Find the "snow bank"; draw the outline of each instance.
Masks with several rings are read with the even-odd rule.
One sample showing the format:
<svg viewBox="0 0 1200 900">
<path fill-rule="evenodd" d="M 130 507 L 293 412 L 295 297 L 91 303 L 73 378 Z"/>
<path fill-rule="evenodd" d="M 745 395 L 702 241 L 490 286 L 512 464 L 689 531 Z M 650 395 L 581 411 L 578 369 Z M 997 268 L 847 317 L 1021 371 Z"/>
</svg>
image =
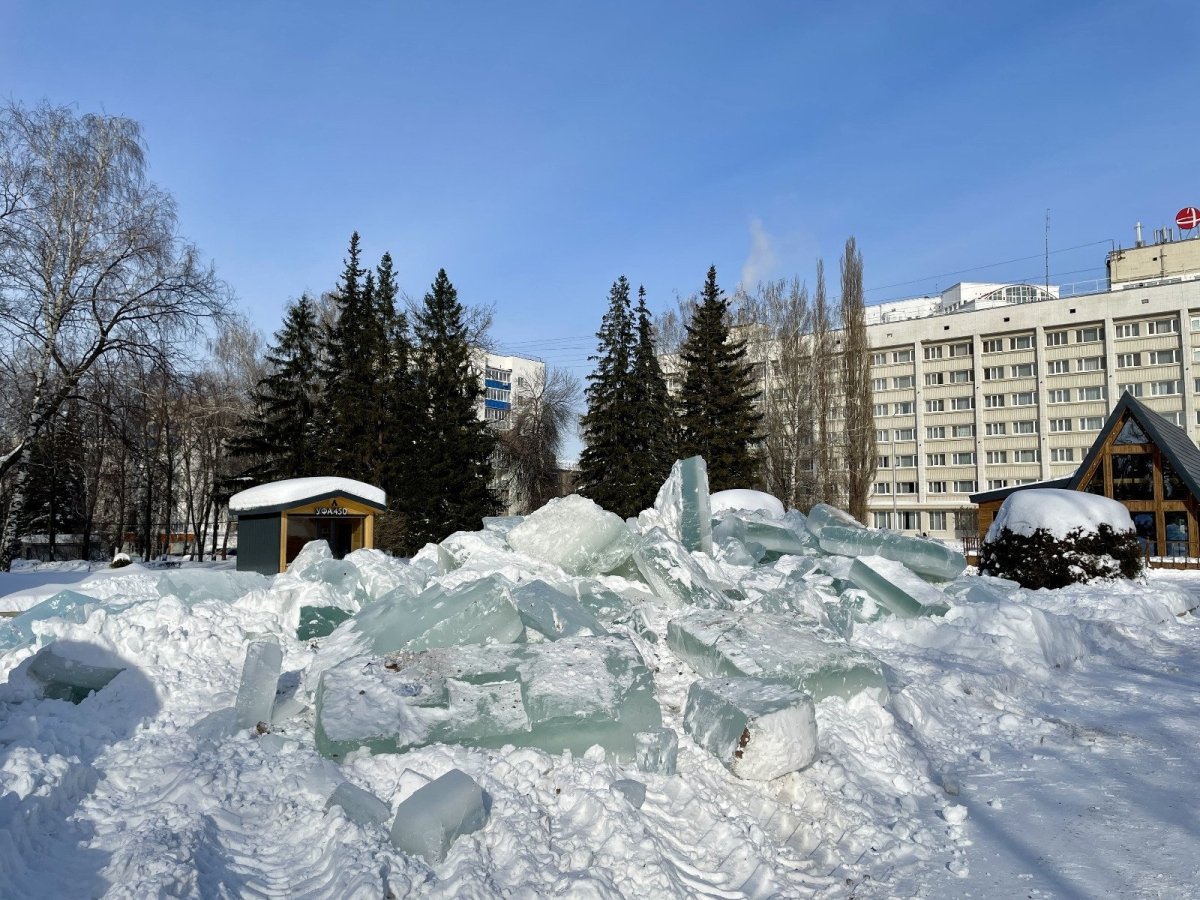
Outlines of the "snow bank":
<svg viewBox="0 0 1200 900">
<path fill-rule="evenodd" d="M 1096 532 L 1100 524 L 1108 524 L 1116 532 L 1133 531 L 1134 527 L 1127 508 L 1119 502 L 1099 495 L 1062 489 L 1029 489 L 1014 492 L 1002 504 L 985 537 L 986 542 L 996 539 L 1004 527 L 1017 534 L 1030 535 L 1039 528 L 1045 528 L 1057 539 L 1063 539 L 1074 529 L 1079 528 L 1086 532 Z"/>
<path fill-rule="evenodd" d="M 773 517 L 782 518 L 785 513 L 784 505 L 775 497 L 767 493 L 755 490 L 743 489 L 731 489 L 711 494 L 711 512 L 714 517 L 725 511 L 757 511 Z"/>
</svg>

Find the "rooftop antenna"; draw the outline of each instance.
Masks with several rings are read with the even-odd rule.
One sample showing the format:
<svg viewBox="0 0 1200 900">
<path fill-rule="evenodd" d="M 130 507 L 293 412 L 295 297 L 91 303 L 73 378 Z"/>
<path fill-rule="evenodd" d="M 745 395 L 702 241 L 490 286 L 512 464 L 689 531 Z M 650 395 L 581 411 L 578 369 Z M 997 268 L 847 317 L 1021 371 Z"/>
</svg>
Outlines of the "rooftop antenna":
<svg viewBox="0 0 1200 900">
<path fill-rule="evenodd" d="M 1045 283 L 1044 287 L 1046 295 L 1049 296 L 1049 246 L 1050 224 L 1050 209 L 1047 207 L 1045 218 Z"/>
</svg>

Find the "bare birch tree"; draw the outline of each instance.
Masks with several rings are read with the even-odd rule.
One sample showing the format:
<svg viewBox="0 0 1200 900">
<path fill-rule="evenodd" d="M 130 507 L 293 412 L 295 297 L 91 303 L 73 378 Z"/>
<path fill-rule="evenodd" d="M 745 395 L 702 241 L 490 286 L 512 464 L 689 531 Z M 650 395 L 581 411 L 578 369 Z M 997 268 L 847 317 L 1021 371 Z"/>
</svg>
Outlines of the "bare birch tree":
<svg viewBox="0 0 1200 900">
<path fill-rule="evenodd" d="M 533 382 L 517 390 L 513 411 L 502 430 L 498 431 L 496 454 L 499 472 L 508 478 L 509 501 L 517 512 L 524 514 L 539 508 L 551 499 L 560 495 L 560 476 L 558 457 L 570 428 L 577 418 L 581 392 L 578 380 L 566 370 L 551 368 Z"/>
<path fill-rule="evenodd" d="M 212 269 L 201 262 L 198 251 L 179 236 L 173 199 L 146 178 L 144 150 L 138 125 L 127 118 L 77 114 L 68 108 L 44 105 L 31 109 L 12 104 L 0 109 L 0 360 L 18 393 L 9 400 L 19 411 L 0 454 L 0 478 L 12 472 L 3 534 L 0 538 L 0 565 L 7 570 L 16 549 L 27 490 L 25 464 L 31 444 L 99 362 L 110 356 L 172 357 L 184 341 L 193 342 L 203 321 L 221 314 L 225 294 Z"/>
</svg>

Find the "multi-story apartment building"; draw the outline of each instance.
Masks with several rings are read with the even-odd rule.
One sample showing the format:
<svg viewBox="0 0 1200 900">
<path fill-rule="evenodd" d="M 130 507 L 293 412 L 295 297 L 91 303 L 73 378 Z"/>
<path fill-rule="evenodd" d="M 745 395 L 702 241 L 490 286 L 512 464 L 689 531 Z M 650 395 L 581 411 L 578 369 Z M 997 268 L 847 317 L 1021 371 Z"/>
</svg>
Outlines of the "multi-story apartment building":
<svg viewBox="0 0 1200 900">
<path fill-rule="evenodd" d="M 510 414 L 516 399 L 524 388 L 535 385 L 544 375 L 545 365 L 543 361 L 516 356 L 505 356 L 489 353 L 481 350 L 477 352 L 476 365 L 480 368 L 484 380 L 485 394 L 478 407 L 479 417 L 490 422 L 503 422 Z"/>
<path fill-rule="evenodd" d="M 1112 251 L 1107 258 L 1108 280 L 1102 289 L 1083 294 L 1027 285 L 959 284 L 937 297 L 923 297 L 869 308 L 868 330 L 879 464 L 869 505 L 871 525 L 946 537 L 974 532 L 975 510 L 968 498 L 971 493 L 1067 476 L 1076 469 L 1120 395 L 1127 390 L 1152 409 L 1186 429 L 1194 441 L 1200 433 L 1200 239 L 1177 240 L 1166 230 L 1156 233 L 1155 242 Z"/>
</svg>

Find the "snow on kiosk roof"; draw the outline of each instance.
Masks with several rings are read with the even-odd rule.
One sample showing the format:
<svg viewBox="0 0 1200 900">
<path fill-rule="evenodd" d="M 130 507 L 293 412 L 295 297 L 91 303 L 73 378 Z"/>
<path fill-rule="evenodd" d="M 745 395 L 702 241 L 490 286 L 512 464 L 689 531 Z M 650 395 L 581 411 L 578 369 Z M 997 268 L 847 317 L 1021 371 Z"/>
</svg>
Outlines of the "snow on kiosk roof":
<svg viewBox="0 0 1200 900">
<path fill-rule="evenodd" d="M 253 487 L 230 498 L 230 510 L 238 518 L 238 546 L 237 567 L 239 571 L 255 571 L 270 575 L 283 572 L 308 541 L 326 540 L 335 558 L 340 558 L 355 550 L 373 548 L 375 514 L 386 509 L 386 495 L 381 489 L 359 481 L 334 476 L 289 479 Z"/>
</svg>

